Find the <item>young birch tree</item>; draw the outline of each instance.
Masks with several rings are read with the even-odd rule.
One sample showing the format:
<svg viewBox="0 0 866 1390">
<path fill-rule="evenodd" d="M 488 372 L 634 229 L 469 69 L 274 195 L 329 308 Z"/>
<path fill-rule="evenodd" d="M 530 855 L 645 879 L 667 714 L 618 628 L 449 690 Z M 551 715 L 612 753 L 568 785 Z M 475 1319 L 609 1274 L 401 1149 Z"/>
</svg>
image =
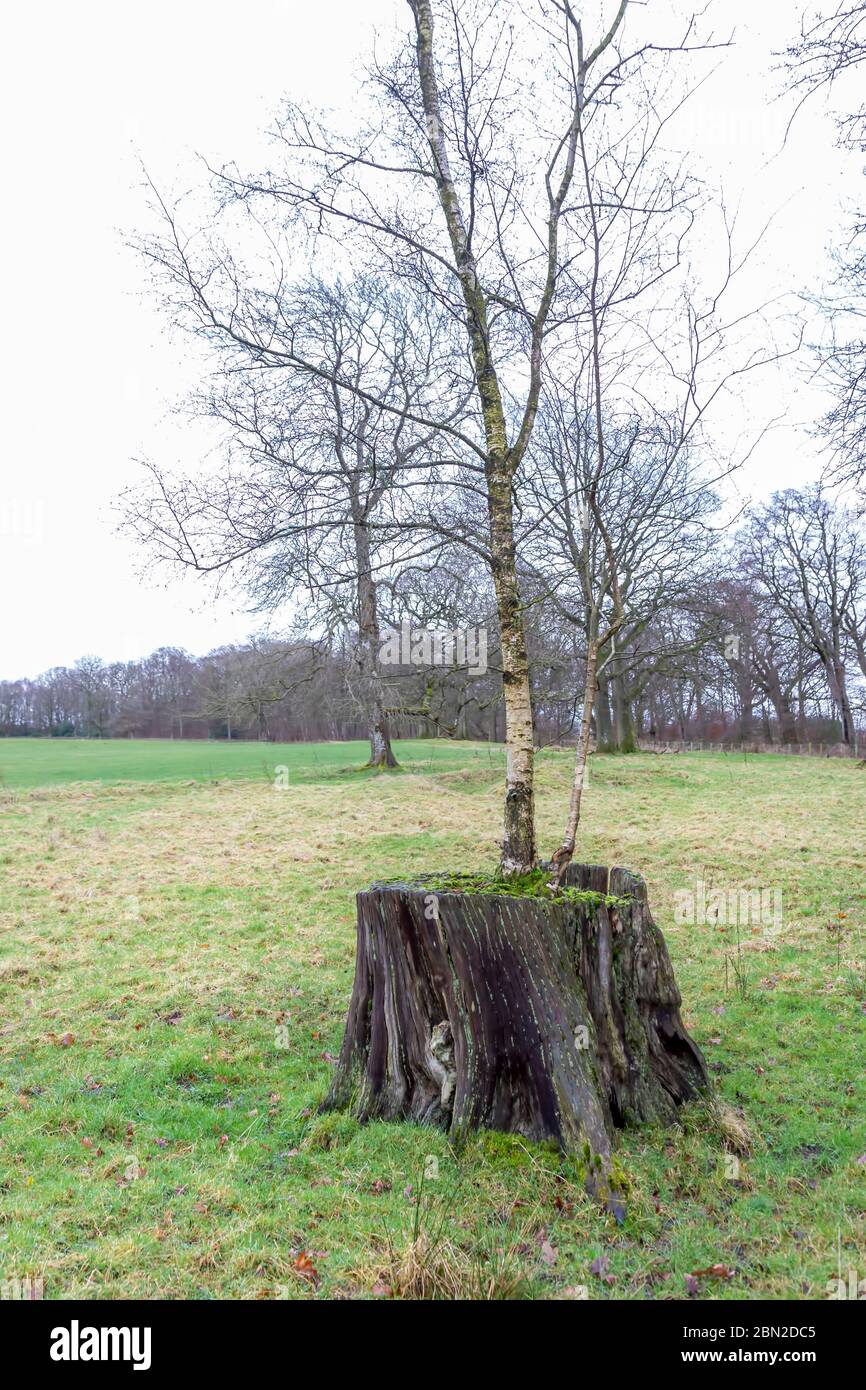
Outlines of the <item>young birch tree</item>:
<svg viewBox="0 0 866 1390">
<path fill-rule="evenodd" d="M 553 855 L 551 885 L 557 887 L 574 853 L 600 676 L 606 666 L 617 676 L 618 644 L 655 617 L 665 599 L 672 600 L 687 559 L 695 569 L 711 545 L 706 523 L 717 502 L 712 489 L 747 458 L 768 425 L 757 427 L 749 444 L 738 444 L 729 459 L 720 458 L 704 427 L 712 410 L 733 399 L 738 379 L 799 348 L 796 329 L 780 347 L 767 306 L 727 308 L 731 291 L 754 246 L 737 255 L 724 206 L 710 198 L 687 168 L 664 149 L 663 140 L 689 95 L 682 83 L 651 88 L 645 78 L 628 101 L 578 113 L 575 153 L 577 213 L 569 274 L 586 289 L 573 303 L 569 335 L 551 354 L 544 435 L 531 459 L 529 549 L 536 553 L 535 576 L 551 575 L 551 597 L 556 603 L 575 590 L 586 641 L 582 712 L 568 816 L 562 841 Z M 714 230 L 719 266 L 696 285 L 688 237 L 699 219 Z"/>
<path fill-rule="evenodd" d="M 226 197 L 257 207 L 269 203 L 307 227 L 316 241 L 352 235 L 359 254 L 372 255 L 445 306 L 463 339 L 476 412 L 471 426 L 451 432 L 452 442 L 475 462 L 470 487 L 482 489 L 489 533 L 487 549 L 494 587 L 501 644 L 507 757 L 502 869 L 523 872 L 535 864 L 532 698 L 515 541 L 514 489 L 537 418 L 546 351 L 567 324 L 576 286 L 570 267 L 571 222 L 580 215 L 574 200 L 581 124 L 657 49 L 649 42 L 630 52 L 621 44 L 628 0 L 611 7 L 605 29 L 591 40 L 570 0 L 542 0 L 536 9 L 492 5 L 482 0 L 407 0 L 414 24 L 413 41 L 369 73 L 375 106 L 367 123 L 350 135 L 335 134 L 309 113 L 290 106 L 278 129 L 285 165 L 253 179 L 228 168 L 213 172 Z"/>
</svg>

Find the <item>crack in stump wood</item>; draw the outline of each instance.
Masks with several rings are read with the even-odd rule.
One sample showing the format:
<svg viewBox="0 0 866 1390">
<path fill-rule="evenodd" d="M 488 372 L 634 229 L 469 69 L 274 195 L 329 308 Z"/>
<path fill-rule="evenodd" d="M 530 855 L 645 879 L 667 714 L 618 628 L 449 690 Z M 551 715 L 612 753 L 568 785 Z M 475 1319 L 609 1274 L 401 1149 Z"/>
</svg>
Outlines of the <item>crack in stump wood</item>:
<svg viewBox="0 0 866 1390">
<path fill-rule="evenodd" d="M 458 1139 L 481 1127 L 514 1132 L 536 1141 L 554 1140 L 568 1151 L 595 1155 L 606 1165 L 614 1128 L 645 1121 L 671 1122 L 679 1105 L 709 1085 L 703 1056 L 681 1023 L 680 998 L 664 939 L 650 912 L 644 880 L 624 869 L 571 863 L 562 884 L 624 900 L 615 904 L 432 890 L 421 883 L 376 885 L 358 895 L 356 974 L 341 1052 L 325 1108 L 352 1108 L 361 1119 L 411 1119 L 440 1126 Z"/>
</svg>

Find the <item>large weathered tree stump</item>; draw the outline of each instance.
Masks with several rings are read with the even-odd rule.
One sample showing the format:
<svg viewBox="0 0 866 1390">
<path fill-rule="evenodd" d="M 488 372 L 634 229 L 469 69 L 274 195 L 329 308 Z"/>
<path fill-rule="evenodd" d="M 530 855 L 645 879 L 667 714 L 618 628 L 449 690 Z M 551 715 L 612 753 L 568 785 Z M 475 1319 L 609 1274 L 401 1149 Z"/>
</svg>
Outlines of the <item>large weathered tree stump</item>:
<svg viewBox="0 0 866 1390">
<path fill-rule="evenodd" d="M 352 1107 L 361 1118 L 412 1119 L 441 1126 L 457 1137 L 481 1127 L 516 1132 L 532 1140 L 554 1139 L 567 1150 L 607 1156 L 614 1127 L 647 1120 L 671 1121 L 678 1106 L 707 1084 L 705 1063 L 680 1018 L 680 998 L 664 939 L 650 914 L 644 880 L 622 869 L 572 864 L 562 886 L 583 891 L 587 897 L 540 898 L 471 891 L 443 891 L 423 882 L 375 886 L 358 895 L 356 974 L 341 1053 L 327 1107 Z"/>
</svg>

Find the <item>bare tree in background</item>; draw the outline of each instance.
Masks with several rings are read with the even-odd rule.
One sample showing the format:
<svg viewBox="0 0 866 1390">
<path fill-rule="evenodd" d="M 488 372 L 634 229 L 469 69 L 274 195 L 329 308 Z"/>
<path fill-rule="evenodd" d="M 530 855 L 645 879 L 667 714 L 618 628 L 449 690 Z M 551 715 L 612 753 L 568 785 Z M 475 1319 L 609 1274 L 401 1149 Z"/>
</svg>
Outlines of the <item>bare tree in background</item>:
<svg viewBox="0 0 866 1390">
<path fill-rule="evenodd" d="M 833 283 L 818 295 L 809 295 L 826 322 L 826 339 L 814 347 L 819 373 L 833 396 L 833 404 L 815 431 L 831 451 L 830 481 L 863 485 L 866 480 L 866 212 L 861 187 L 852 197 L 851 218 L 845 239 L 834 255 L 835 274 Z M 866 104 L 862 99 L 863 79 L 866 74 L 866 0 L 838 0 L 837 4 L 804 13 L 800 34 L 783 54 L 789 87 L 799 98 L 795 114 L 809 98 L 821 93 L 836 106 L 840 145 L 860 154 L 866 153 Z M 852 104 L 846 103 L 846 92 L 851 94 Z"/>
<path fill-rule="evenodd" d="M 555 603 L 571 595 L 571 621 L 580 609 L 586 645 L 581 724 L 566 830 L 552 860 L 556 885 L 573 856 L 590 744 L 591 723 L 605 666 L 613 683 L 619 733 L 626 744 L 620 644 L 631 643 L 697 572 L 713 541 L 707 522 L 718 504 L 712 488 L 745 461 L 771 422 L 765 422 L 728 462 L 717 459 L 703 428 L 711 411 L 734 401 L 738 379 L 799 349 L 799 333 L 779 347 L 773 317 L 766 306 L 727 308 L 731 288 L 755 246 L 738 253 L 724 207 L 713 207 L 684 167 L 671 166 L 660 140 L 683 100 L 646 91 L 623 112 L 615 106 L 578 121 L 576 160 L 584 220 L 582 244 L 575 249 L 570 272 L 587 286 L 585 300 L 574 305 L 569 342 L 552 356 L 543 432 L 536 432 L 530 529 L 537 577 L 548 576 Z M 688 260 L 687 237 L 696 220 L 715 216 L 722 221 L 726 251 L 716 282 L 696 287 Z"/>
<path fill-rule="evenodd" d="M 747 561 L 765 594 L 790 622 L 823 666 L 830 694 L 841 723 L 842 740 L 847 746 L 854 743 L 855 730 L 849 686 L 847 646 L 858 629 L 857 603 L 866 588 L 866 546 L 856 519 L 842 508 L 834 505 L 817 485 L 800 491 L 790 490 L 775 494 L 770 503 L 756 511 L 749 526 L 745 541 Z"/>
<path fill-rule="evenodd" d="M 126 524 L 154 557 L 214 575 L 232 570 L 259 610 L 273 612 L 308 595 L 326 631 L 339 621 L 357 632 L 351 686 L 354 699 L 369 721 L 371 767 L 395 767 L 385 696 L 377 659 L 381 641 L 376 580 L 412 542 L 403 493 L 423 488 L 438 435 L 417 425 L 414 411 L 426 395 L 450 394 L 450 373 L 435 315 L 387 290 L 379 280 L 366 276 L 348 283 L 315 281 L 258 290 L 254 275 L 221 265 L 224 288 L 246 312 L 244 331 L 203 304 L 204 286 L 213 292 L 219 253 L 212 242 L 194 246 L 183 236 L 176 213 L 161 203 L 163 232 L 142 244 L 162 291 L 182 323 L 205 338 L 220 364 L 211 385 L 197 397 L 196 408 L 219 426 L 228 462 L 216 470 L 174 480 L 149 464 L 149 483 L 126 494 Z"/>
<path fill-rule="evenodd" d="M 583 635 L 585 658 L 580 700 L 581 715 L 570 804 L 565 834 L 552 860 L 557 882 L 573 856 L 589 756 L 592 724 L 595 714 L 597 743 L 601 743 L 597 701 L 601 673 L 613 666 L 613 680 L 622 680 L 619 644 L 635 643 L 664 609 L 682 602 L 688 585 L 694 583 L 715 539 L 706 523 L 718 506 L 706 460 L 694 455 L 673 430 L 659 431 L 659 420 L 645 425 L 640 418 L 605 424 L 601 457 L 596 441 L 595 412 L 565 407 L 561 397 L 539 430 L 539 462 L 534 482 L 537 508 L 546 521 L 526 551 L 536 559 L 536 572 L 545 575 L 549 601 Z"/>
</svg>

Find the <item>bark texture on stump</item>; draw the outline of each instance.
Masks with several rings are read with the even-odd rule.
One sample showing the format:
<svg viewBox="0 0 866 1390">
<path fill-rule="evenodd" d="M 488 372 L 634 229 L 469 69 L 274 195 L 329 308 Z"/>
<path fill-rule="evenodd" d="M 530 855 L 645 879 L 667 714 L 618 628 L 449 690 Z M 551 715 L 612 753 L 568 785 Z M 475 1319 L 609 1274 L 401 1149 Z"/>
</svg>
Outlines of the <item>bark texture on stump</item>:
<svg viewBox="0 0 866 1390">
<path fill-rule="evenodd" d="M 446 891 L 415 884 L 377 885 L 359 894 L 356 974 L 341 1053 L 327 1107 L 352 1107 L 361 1118 L 410 1119 L 440 1125 L 457 1138 L 478 1127 L 517 1132 L 532 1140 L 554 1139 L 568 1150 L 608 1156 L 613 1128 L 646 1120 L 671 1121 L 678 1105 L 707 1085 L 704 1059 L 682 1024 L 678 991 L 664 940 L 652 917 L 643 880 L 623 869 L 570 864 L 562 885 L 618 898 L 618 904 Z"/>
</svg>

